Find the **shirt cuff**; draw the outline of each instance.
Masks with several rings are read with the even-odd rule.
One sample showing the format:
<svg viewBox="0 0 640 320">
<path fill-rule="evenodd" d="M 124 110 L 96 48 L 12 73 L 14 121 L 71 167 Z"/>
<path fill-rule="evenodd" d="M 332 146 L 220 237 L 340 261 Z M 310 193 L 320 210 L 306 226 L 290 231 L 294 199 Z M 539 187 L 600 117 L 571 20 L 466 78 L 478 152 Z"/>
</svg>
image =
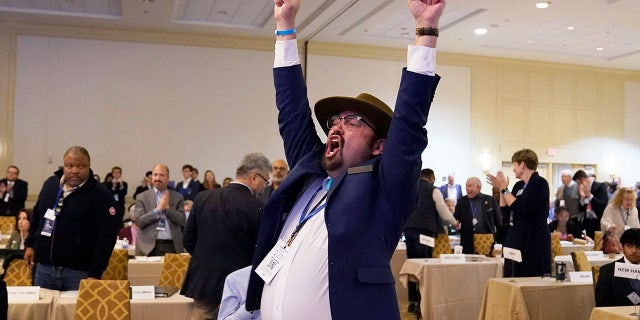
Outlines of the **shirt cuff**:
<svg viewBox="0 0 640 320">
<path fill-rule="evenodd" d="M 282 67 L 286 67 L 300 64 L 297 46 L 297 42 L 296 38 L 291 40 L 280 40 L 276 41 L 275 45 L 275 49 L 274 68 Z"/>
<path fill-rule="evenodd" d="M 409 45 L 407 53 L 407 70 L 413 72 L 425 75 L 433 76 L 435 75 L 436 55 L 436 49 L 424 46 Z"/>
</svg>

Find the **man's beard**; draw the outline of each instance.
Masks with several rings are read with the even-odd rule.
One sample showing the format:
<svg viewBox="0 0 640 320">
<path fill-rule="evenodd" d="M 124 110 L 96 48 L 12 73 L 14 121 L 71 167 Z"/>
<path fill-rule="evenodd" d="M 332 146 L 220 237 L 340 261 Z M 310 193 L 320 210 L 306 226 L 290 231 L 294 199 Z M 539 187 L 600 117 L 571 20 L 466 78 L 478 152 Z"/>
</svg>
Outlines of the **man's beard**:
<svg viewBox="0 0 640 320">
<path fill-rule="evenodd" d="M 334 157 L 330 159 L 326 158 L 326 154 L 325 156 L 324 154 L 321 160 L 321 164 L 322 168 L 326 171 L 330 171 L 335 170 L 341 167 L 342 167 L 343 163 L 342 152 L 342 148 Z"/>
</svg>

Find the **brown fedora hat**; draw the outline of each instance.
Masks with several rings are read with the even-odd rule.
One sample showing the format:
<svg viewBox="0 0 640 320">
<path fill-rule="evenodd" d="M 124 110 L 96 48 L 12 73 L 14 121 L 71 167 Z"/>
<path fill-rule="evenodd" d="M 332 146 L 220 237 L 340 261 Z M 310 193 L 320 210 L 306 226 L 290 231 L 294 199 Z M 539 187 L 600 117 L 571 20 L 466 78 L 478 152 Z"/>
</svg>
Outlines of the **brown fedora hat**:
<svg viewBox="0 0 640 320">
<path fill-rule="evenodd" d="M 382 138 L 386 138 L 387 134 L 393 114 L 393 112 L 389 106 L 377 98 L 367 93 L 360 93 L 356 98 L 337 96 L 324 98 L 320 100 L 315 104 L 314 110 L 317 120 L 327 135 L 329 130 L 326 125 L 326 120 L 331 116 L 340 114 L 343 110 L 349 110 L 354 112 L 367 118 L 376 129 L 375 132 Z"/>
</svg>

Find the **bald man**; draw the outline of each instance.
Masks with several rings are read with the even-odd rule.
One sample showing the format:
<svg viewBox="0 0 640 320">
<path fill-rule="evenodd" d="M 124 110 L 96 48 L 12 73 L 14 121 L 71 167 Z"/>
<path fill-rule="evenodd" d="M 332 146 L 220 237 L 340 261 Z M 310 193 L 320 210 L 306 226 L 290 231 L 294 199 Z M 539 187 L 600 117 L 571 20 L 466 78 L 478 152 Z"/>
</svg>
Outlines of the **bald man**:
<svg viewBox="0 0 640 320">
<path fill-rule="evenodd" d="M 263 203 L 267 202 L 273 192 L 278 189 L 278 188 L 284 179 L 288 174 L 289 170 L 287 163 L 282 159 L 277 159 L 272 163 L 272 167 L 270 183 L 258 197 Z"/>
</svg>

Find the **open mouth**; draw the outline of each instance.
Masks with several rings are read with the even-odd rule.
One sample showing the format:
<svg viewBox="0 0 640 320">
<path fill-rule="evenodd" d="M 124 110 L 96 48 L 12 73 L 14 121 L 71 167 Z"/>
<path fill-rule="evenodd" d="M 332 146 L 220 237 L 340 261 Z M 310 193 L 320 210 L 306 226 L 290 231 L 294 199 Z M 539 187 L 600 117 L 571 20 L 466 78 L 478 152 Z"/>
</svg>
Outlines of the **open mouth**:
<svg viewBox="0 0 640 320">
<path fill-rule="evenodd" d="M 331 158 L 337 154 L 341 148 L 342 144 L 342 138 L 338 135 L 333 135 L 328 138 L 327 143 L 325 154 L 326 159 L 327 158 Z"/>
</svg>

